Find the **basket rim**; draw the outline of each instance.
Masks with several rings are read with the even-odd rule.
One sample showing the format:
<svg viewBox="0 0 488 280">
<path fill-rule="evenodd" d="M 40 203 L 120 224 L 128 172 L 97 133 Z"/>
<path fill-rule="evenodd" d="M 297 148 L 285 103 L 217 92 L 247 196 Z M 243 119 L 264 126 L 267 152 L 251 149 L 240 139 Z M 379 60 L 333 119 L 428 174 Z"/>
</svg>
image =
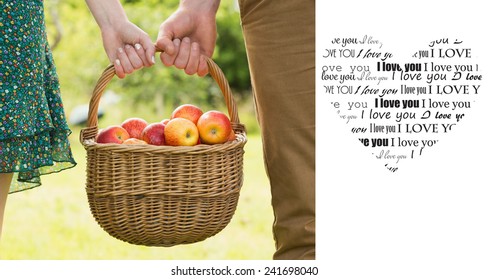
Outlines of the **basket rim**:
<svg viewBox="0 0 488 280">
<path fill-rule="evenodd" d="M 230 141 L 220 144 L 200 144 L 193 146 L 172 146 L 166 145 L 160 146 L 144 144 L 140 144 L 128 145 L 112 143 L 97 143 L 93 137 L 82 141 L 82 145 L 87 149 L 108 150 L 115 152 L 146 152 L 156 154 L 162 153 L 169 154 L 196 154 L 231 150 L 244 147 L 247 142 L 247 138 L 245 134 L 246 133 L 236 132 L 236 140 Z"/>
</svg>

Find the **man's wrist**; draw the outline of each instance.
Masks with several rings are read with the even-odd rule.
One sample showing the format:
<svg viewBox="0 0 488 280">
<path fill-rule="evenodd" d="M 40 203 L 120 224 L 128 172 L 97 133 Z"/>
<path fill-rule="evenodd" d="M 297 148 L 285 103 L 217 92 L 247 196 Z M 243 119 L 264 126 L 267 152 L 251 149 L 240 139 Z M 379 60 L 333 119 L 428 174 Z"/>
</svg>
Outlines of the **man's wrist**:
<svg viewBox="0 0 488 280">
<path fill-rule="evenodd" d="M 199 12 L 203 14 L 216 14 L 220 4 L 220 0 L 181 0 L 180 3 L 180 9 L 186 9 L 195 11 Z"/>
</svg>

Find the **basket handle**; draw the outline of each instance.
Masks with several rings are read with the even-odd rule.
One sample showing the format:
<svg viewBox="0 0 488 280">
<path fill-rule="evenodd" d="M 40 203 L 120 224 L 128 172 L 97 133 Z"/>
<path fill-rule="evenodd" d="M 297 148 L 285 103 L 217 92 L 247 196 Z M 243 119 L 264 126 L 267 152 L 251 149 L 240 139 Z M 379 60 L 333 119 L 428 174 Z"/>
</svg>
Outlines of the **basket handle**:
<svg viewBox="0 0 488 280">
<path fill-rule="evenodd" d="M 237 106 L 232 95 L 231 89 L 228 82 L 219 66 L 210 58 L 206 56 L 206 61 L 208 66 L 210 75 L 217 83 L 224 97 L 230 118 L 231 123 L 240 124 L 238 115 Z M 98 127 L 98 109 L 101 96 L 108 84 L 115 75 L 115 69 L 113 63 L 104 70 L 93 91 L 89 106 L 88 118 L 87 122 L 88 128 Z M 162 51 L 156 48 L 156 52 L 162 52 Z"/>
</svg>

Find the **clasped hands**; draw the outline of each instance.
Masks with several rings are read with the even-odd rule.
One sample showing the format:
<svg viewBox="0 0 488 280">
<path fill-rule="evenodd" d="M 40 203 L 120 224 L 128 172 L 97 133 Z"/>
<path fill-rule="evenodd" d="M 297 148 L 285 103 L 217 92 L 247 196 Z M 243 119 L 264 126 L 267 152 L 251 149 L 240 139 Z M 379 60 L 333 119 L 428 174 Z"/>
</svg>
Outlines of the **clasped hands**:
<svg viewBox="0 0 488 280">
<path fill-rule="evenodd" d="M 208 73 L 208 68 L 205 57 L 211 57 L 214 51 L 217 34 L 216 30 L 215 9 L 207 13 L 196 12 L 188 9 L 179 9 L 160 25 L 156 44 L 152 41 L 148 34 L 132 23 L 126 20 L 106 30 L 102 29 L 102 34 L 105 51 L 114 67 L 117 77 L 122 78 L 140 68 L 152 66 L 155 62 L 155 52 L 160 51 L 160 59 L 165 66 L 174 66 L 179 69 L 184 69 L 185 73 L 189 75 L 197 74 L 202 77 Z"/>
</svg>

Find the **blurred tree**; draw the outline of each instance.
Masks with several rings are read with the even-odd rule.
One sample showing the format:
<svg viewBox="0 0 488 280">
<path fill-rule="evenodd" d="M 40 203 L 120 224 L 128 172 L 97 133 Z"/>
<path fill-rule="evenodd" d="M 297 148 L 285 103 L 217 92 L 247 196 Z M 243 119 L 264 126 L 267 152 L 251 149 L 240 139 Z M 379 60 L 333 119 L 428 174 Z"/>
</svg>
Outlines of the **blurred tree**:
<svg viewBox="0 0 488 280">
<path fill-rule="evenodd" d="M 49 33 L 51 35 L 50 44 L 51 49 L 54 50 L 57 46 L 61 40 L 63 36 L 63 30 L 58 10 L 59 6 L 59 0 L 51 0 L 46 2 L 45 10 L 49 15 L 48 20 L 46 23 L 50 30 Z"/>
<path fill-rule="evenodd" d="M 250 90 L 250 78 L 245 47 L 241 29 L 239 12 L 233 4 L 234 1 L 223 1 L 217 15 L 217 21 L 218 35 L 214 57 L 215 62 L 222 68 L 231 87 L 241 94 Z"/>
</svg>

